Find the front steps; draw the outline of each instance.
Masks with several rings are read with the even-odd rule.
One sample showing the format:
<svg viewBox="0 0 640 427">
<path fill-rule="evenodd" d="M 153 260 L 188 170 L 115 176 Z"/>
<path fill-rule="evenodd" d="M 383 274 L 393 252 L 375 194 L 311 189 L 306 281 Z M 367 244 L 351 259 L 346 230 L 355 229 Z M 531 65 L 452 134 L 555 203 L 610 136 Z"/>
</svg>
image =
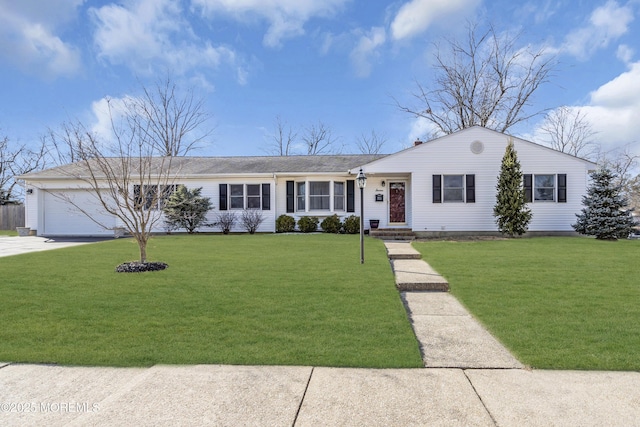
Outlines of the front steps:
<svg viewBox="0 0 640 427">
<path fill-rule="evenodd" d="M 412 247 L 411 242 L 396 242 L 386 241 L 385 245 L 390 262 L 395 276 L 396 286 L 398 290 L 403 292 L 410 291 L 432 291 L 449 292 L 449 283 L 422 259 L 420 253 Z"/>
<path fill-rule="evenodd" d="M 378 238 L 382 240 L 395 240 L 410 241 L 415 239 L 415 235 L 412 230 L 404 228 L 387 228 L 383 229 L 370 229 L 369 236 Z"/>
</svg>

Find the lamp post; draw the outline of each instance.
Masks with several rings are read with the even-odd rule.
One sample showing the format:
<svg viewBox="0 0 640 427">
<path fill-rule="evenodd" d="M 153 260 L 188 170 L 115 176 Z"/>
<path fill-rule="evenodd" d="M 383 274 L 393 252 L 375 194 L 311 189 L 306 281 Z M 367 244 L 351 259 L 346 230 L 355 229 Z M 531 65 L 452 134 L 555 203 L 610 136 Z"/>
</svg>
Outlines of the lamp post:
<svg viewBox="0 0 640 427">
<path fill-rule="evenodd" d="M 356 179 L 357 185 L 360 190 L 360 261 L 362 265 L 364 262 L 364 200 L 363 193 L 366 186 L 366 177 L 361 167 Z"/>
</svg>

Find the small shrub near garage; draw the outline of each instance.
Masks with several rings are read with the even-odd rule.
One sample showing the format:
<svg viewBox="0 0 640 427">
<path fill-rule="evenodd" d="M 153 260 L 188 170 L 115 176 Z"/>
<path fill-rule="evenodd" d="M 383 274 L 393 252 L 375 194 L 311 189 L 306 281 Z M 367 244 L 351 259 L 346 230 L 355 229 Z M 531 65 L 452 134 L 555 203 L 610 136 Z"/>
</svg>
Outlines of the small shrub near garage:
<svg viewBox="0 0 640 427">
<path fill-rule="evenodd" d="M 279 216 L 276 220 L 276 232 L 281 233 L 292 232 L 295 230 L 296 220 L 291 216 L 283 214 Z"/>
<path fill-rule="evenodd" d="M 360 231 L 360 219 L 358 216 L 352 215 L 346 218 L 345 219 L 343 225 L 344 232 L 348 234 L 358 234 Z"/>
<path fill-rule="evenodd" d="M 339 218 L 337 214 L 333 215 L 325 218 L 320 224 L 321 228 L 322 228 L 323 232 L 330 233 L 339 233 L 342 228 L 342 223 Z"/>
<path fill-rule="evenodd" d="M 304 233 L 308 233 L 317 231 L 319 220 L 316 216 L 306 216 L 300 218 L 298 222 L 298 229 Z"/>
</svg>

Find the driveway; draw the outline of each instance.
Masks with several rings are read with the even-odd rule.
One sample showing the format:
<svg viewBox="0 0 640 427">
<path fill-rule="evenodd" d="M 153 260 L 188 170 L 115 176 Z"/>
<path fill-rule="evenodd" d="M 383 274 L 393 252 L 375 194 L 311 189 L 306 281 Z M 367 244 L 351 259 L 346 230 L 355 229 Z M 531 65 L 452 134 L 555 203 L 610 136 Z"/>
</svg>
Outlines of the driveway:
<svg viewBox="0 0 640 427">
<path fill-rule="evenodd" d="M 50 238 L 33 236 L 21 237 L 16 237 L 0 236 L 0 257 L 16 255 L 32 252 L 42 251 L 80 245 L 91 243 L 108 239 L 102 238 Z"/>
</svg>

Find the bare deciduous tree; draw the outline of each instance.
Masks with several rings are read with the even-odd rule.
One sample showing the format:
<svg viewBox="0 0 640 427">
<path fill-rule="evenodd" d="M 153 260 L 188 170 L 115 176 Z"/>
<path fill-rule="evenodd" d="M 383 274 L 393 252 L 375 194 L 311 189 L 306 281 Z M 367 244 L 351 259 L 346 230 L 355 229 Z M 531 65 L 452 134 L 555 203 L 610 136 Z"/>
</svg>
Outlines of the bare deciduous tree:
<svg viewBox="0 0 640 427">
<path fill-rule="evenodd" d="M 270 136 L 271 142 L 267 151 L 270 154 L 278 156 L 289 156 L 294 154 L 294 146 L 297 136 L 297 132 L 292 127 L 282 120 L 280 116 L 276 116 L 274 133 Z"/>
<path fill-rule="evenodd" d="M 305 132 L 301 138 L 307 151 L 306 155 L 313 155 L 330 154 L 340 150 L 336 150 L 335 144 L 338 142 L 333 136 L 331 129 L 323 123 L 319 121 L 317 124 L 311 124 L 305 131 Z"/>
<path fill-rule="evenodd" d="M 578 157 L 590 158 L 596 151 L 596 147 L 593 138 L 596 134 L 591 125 L 580 110 L 574 109 L 567 106 L 562 106 L 548 113 L 541 127 L 541 132 L 546 136 L 545 141 L 548 145 L 557 150 Z"/>
<path fill-rule="evenodd" d="M 491 26 L 486 30 L 481 30 L 478 25 L 468 23 L 466 40 L 444 39 L 443 43 L 436 43 L 435 48 L 433 72 L 434 78 L 433 82 L 426 84 L 416 81 L 417 91 L 413 94 L 418 102 L 416 106 L 405 106 L 396 101 L 398 109 L 429 121 L 439 134 L 449 134 L 462 129 L 477 125 L 504 132 L 515 125 L 531 118 L 540 112 L 527 112 L 532 96 L 541 85 L 549 80 L 555 66 L 555 58 L 543 50 L 529 46 L 518 48 L 519 35 L 500 34 Z"/>
<path fill-rule="evenodd" d="M 173 156 L 157 156 L 157 147 L 146 132 L 138 128 L 135 121 L 126 121 L 132 127 L 120 127 L 112 120 L 113 140 L 107 140 L 86 129 L 82 122 L 65 123 L 59 138 L 66 140 L 65 145 L 72 147 L 79 161 L 61 168 L 61 172 L 82 182 L 103 210 L 117 218 L 138 243 L 141 264 L 147 262 L 147 245 L 154 227 L 161 219 L 163 201 L 170 195 L 177 171 L 172 166 Z M 67 193 L 51 193 L 56 197 L 61 198 L 103 228 L 110 229 L 113 225 L 104 223 L 101 216 L 84 204 L 80 203 Z"/>
<path fill-rule="evenodd" d="M 146 138 L 154 144 L 159 154 L 167 156 L 184 156 L 194 149 L 198 148 L 199 144 L 213 133 L 210 129 L 204 129 L 204 126 L 211 116 L 205 111 L 203 98 L 195 96 L 193 88 L 189 88 L 186 92 L 180 93 L 171 78 L 167 76 L 164 80 L 159 81 L 151 88 L 142 85 L 143 93 L 141 97 L 124 99 L 126 110 L 136 114 L 127 114 L 127 119 L 135 121 L 128 126 L 133 127 L 146 134 Z"/>
<path fill-rule="evenodd" d="M 383 147 L 387 140 L 386 136 L 381 136 L 374 131 L 376 130 L 372 130 L 369 136 L 363 132 L 356 140 L 356 145 L 359 151 L 363 154 L 380 154 Z"/>
<path fill-rule="evenodd" d="M 4 204 L 12 201 L 16 201 L 22 195 L 18 180 L 14 177 L 21 175 L 43 168 L 45 164 L 45 148 L 43 144 L 33 150 L 25 145 L 20 145 L 12 146 L 8 137 L 5 136 L 0 139 L 0 204 Z"/>
<path fill-rule="evenodd" d="M 608 151 L 600 151 L 597 155 L 597 162 L 599 166 L 608 168 L 617 175 L 619 181 L 615 183 L 621 186 L 623 194 L 629 201 L 631 207 L 640 208 L 640 174 L 637 173 L 640 166 L 640 154 L 634 151 L 634 144 L 627 144 Z"/>
</svg>

